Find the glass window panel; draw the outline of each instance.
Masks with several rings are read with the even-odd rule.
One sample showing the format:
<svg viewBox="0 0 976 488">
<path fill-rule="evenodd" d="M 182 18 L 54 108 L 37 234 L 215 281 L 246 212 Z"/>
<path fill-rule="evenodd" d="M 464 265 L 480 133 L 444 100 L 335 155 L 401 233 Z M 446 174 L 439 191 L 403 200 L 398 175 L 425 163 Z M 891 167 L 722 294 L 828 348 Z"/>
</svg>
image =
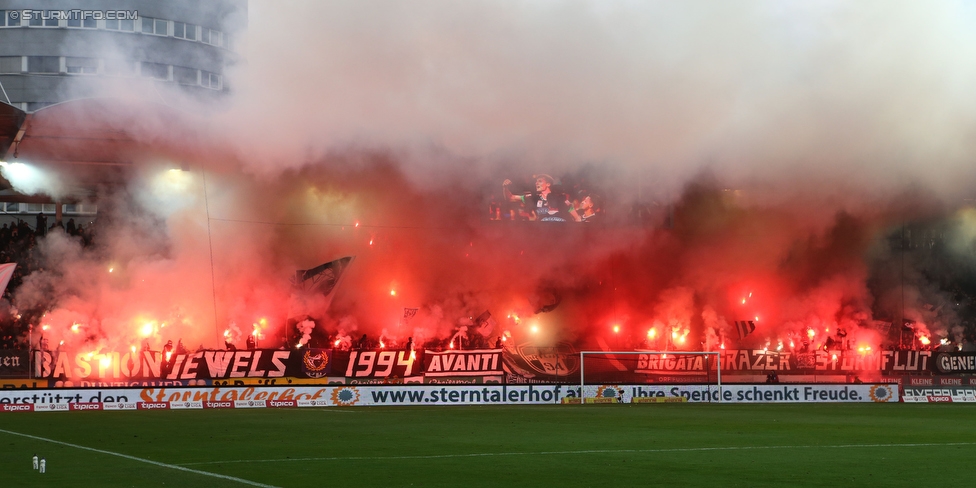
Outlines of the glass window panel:
<svg viewBox="0 0 976 488">
<path fill-rule="evenodd" d="M 190 68 L 174 66 L 173 71 L 175 81 L 181 84 L 192 85 L 196 85 L 198 81 L 197 78 L 197 70 Z"/>
<path fill-rule="evenodd" d="M 60 72 L 60 61 L 59 57 L 53 56 L 32 56 L 28 58 L 28 72 L 35 73 L 56 73 Z"/>
<path fill-rule="evenodd" d="M 21 73 L 22 65 L 22 56 L 4 56 L 0 58 L 0 73 Z"/>
<path fill-rule="evenodd" d="M 142 76 L 163 80 L 168 80 L 168 66 L 164 64 L 142 62 Z"/>
</svg>

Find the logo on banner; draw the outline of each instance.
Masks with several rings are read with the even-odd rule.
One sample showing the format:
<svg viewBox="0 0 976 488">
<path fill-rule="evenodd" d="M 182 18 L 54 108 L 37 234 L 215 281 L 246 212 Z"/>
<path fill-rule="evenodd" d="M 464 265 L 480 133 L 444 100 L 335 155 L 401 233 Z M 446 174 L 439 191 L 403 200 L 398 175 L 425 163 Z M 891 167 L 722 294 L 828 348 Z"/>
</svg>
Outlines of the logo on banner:
<svg viewBox="0 0 976 488">
<path fill-rule="evenodd" d="M 341 387 L 333 390 L 331 397 L 333 403 L 338 406 L 351 406 L 357 404 L 360 398 L 360 393 L 356 387 Z"/>
<path fill-rule="evenodd" d="M 167 402 L 139 402 L 136 407 L 140 410 L 153 410 L 160 409 L 165 410 L 170 409 L 170 404 Z"/>
<path fill-rule="evenodd" d="M 2 411 L 6 412 L 27 411 L 34 411 L 34 404 L 2 404 Z"/>
<path fill-rule="evenodd" d="M 542 347 L 529 344 L 518 345 L 516 349 L 519 357 L 536 373 L 548 375 L 568 375 L 579 371 L 579 354 L 571 344 L 564 342 L 558 344 L 554 347 Z"/>
<path fill-rule="evenodd" d="M 319 349 L 309 349 L 305 351 L 302 362 L 303 372 L 310 378 L 321 378 L 327 376 L 329 372 L 331 350 Z"/>
<path fill-rule="evenodd" d="M 596 398 L 609 398 L 613 399 L 622 400 L 624 392 L 619 386 L 615 385 L 602 385 L 597 389 Z"/>
<path fill-rule="evenodd" d="M 70 410 L 74 411 L 97 410 L 103 410 L 102 403 L 91 402 L 93 403 L 70 403 L 69 406 Z"/>
<path fill-rule="evenodd" d="M 227 401 L 222 401 L 218 402 L 203 402 L 203 408 L 207 409 L 226 408 L 234 408 L 234 403 Z"/>
<path fill-rule="evenodd" d="M 889 386 L 885 385 L 875 385 L 871 387 L 869 394 L 871 399 L 875 402 L 890 402 L 894 395 L 892 390 Z"/>
<path fill-rule="evenodd" d="M 268 400 L 268 406 L 274 408 L 292 408 L 298 406 L 298 402 L 294 400 Z"/>
</svg>

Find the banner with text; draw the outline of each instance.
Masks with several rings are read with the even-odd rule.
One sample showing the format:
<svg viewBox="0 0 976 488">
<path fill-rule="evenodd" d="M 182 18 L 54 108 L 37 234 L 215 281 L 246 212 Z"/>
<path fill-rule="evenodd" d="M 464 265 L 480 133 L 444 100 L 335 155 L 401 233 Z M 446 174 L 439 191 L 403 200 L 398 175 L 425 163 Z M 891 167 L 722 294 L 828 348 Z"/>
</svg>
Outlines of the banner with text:
<svg viewBox="0 0 976 488">
<path fill-rule="evenodd" d="M 426 350 L 424 354 L 424 366 L 423 370 L 425 378 L 462 377 L 497 375 L 504 374 L 502 359 L 502 349 L 489 349 L 485 350 L 455 351 L 454 350 L 441 352 Z"/>
<path fill-rule="evenodd" d="M 374 386 L 339 385 L 340 386 L 167 388 L 70 389 L 48 390 L 0 390 L 0 411 L 24 410 L 17 405 L 31 405 L 32 410 L 73 410 L 100 409 L 109 404 L 135 405 L 137 409 L 301 407 L 309 406 L 451 405 L 522 404 L 557 404 L 580 399 L 580 386 L 556 385 L 420 385 Z M 843 385 L 797 385 L 671 385 L 588 385 L 583 388 L 584 398 L 602 403 L 640 403 L 673 400 L 693 402 L 752 403 L 883 402 L 898 401 L 898 386 L 885 384 Z"/>
<path fill-rule="evenodd" d="M 29 374 L 29 359 L 27 351 L 19 350 L 0 350 L 0 378 L 26 378 Z"/>
</svg>

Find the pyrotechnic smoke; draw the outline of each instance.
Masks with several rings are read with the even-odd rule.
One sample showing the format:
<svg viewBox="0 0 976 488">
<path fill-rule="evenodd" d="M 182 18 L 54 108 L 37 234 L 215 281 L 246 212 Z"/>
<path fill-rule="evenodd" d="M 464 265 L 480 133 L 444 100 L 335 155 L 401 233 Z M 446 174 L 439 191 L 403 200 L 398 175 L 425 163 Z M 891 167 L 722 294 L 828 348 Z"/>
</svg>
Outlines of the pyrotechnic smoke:
<svg viewBox="0 0 976 488">
<path fill-rule="evenodd" d="M 131 176 L 125 188 L 106 188 L 99 196 L 97 245 L 89 249 L 56 234 L 45 238 L 37 251 L 44 268 L 25 279 L 13 302 L 19 308 L 44 308 L 54 337 L 72 338 L 71 324 L 81 323 L 77 347 L 116 347 L 181 337 L 190 346 L 218 347 L 225 324 L 268 320 L 268 345 L 351 346 L 353 331 L 400 342 L 412 335 L 417 345 L 477 337 L 470 319 L 489 309 L 495 317 L 519 316 L 489 330 L 485 339 L 505 328 L 517 342 L 594 344 L 597 337 L 615 337 L 620 347 L 647 343 L 653 327 L 657 347 L 776 346 L 796 342 L 819 348 L 832 339 L 881 343 L 880 321 L 897 331 L 907 319 L 918 333 L 958 337 L 962 325 L 953 288 L 930 273 L 939 266 L 907 248 L 899 230 L 926 221 L 945 221 L 954 263 L 974 263 L 972 213 L 945 220 L 973 190 L 973 125 L 976 37 L 966 20 L 975 14 L 962 4 L 754 2 L 747 3 L 461 2 L 291 2 L 288 7 L 252 0 L 244 63 L 226 69 L 232 92 L 224 110 L 202 120 L 187 116 L 182 131 L 153 118 L 123 130 L 163 155 Z M 537 173 L 587 183 L 607 200 L 604 225 L 487 222 L 489 196 L 501 197 L 501 182 Z M 332 297 L 303 302 L 300 340 L 288 336 L 297 301 L 290 282 L 294 272 L 345 256 L 357 256 Z M 751 320 L 757 329 L 742 339 L 734 323 Z M 419 308 L 408 324 L 402 320 L 404 308 Z"/>
<path fill-rule="evenodd" d="M 299 347 L 304 346 L 308 343 L 315 325 L 314 321 L 310 320 L 304 320 L 297 324 L 297 329 L 302 333 L 302 337 L 299 340 L 298 345 Z"/>
</svg>

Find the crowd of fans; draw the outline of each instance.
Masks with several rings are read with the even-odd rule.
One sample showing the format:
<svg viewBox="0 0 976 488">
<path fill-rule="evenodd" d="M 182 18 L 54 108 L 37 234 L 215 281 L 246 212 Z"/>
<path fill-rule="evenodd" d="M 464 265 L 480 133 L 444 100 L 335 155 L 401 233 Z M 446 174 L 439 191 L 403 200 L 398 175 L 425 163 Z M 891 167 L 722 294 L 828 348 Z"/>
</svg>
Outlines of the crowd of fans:
<svg viewBox="0 0 976 488">
<path fill-rule="evenodd" d="M 27 349 L 30 328 L 32 323 L 37 323 L 44 310 L 17 310 L 10 305 L 17 289 L 22 285 L 24 278 L 43 267 L 36 252 L 36 246 L 40 239 L 54 232 L 62 232 L 77 239 L 86 247 L 92 245 L 93 231 L 92 222 L 78 225 L 72 217 L 65 224 L 58 220 L 49 225 L 47 216 L 38 213 L 34 227 L 22 219 L 0 226 L 0 263 L 17 263 L 16 267 L 0 301 L 0 349 Z"/>
</svg>

